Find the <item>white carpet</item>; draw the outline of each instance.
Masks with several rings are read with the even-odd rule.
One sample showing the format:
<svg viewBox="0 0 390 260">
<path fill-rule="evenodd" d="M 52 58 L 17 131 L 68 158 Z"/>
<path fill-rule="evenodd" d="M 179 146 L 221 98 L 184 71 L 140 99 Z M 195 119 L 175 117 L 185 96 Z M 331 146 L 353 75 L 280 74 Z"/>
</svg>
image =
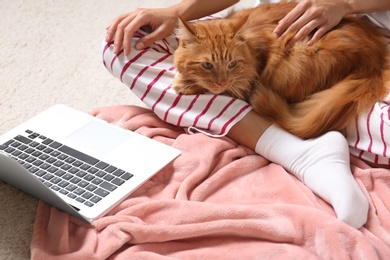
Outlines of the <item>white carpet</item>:
<svg viewBox="0 0 390 260">
<path fill-rule="evenodd" d="M 147 1 L 137 0 L 128 1 L 110 0 L 85 0 L 81 1 L 73 0 L 42 0 L 26 1 L 20 0 L 4 1 L 0 0 L 1 33 L 0 50 L 1 63 L 0 72 L 0 134 L 56 103 L 62 103 L 87 112 L 96 107 L 120 104 L 142 104 L 127 88 L 109 74 L 102 65 L 100 48 L 102 40 L 105 34 L 105 28 L 116 15 L 133 10 L 138 7 L 164 7 L 180 1 L 172 0 Z M 5 184 L 0 181 L 0 259 L 30 259 L 29 248 L 37 203 L 35 199 Z M 253 1 L 241 1 L 241 5 L 247 4 Z"/>
</svg>

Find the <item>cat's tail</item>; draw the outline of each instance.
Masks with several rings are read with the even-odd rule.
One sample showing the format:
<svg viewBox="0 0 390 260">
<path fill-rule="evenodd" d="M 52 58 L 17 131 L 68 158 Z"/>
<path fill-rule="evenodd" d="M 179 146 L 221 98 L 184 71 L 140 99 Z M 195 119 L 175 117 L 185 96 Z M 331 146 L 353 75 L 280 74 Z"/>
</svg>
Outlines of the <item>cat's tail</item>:
<svg viewBox="0 0 390 260">
<path fill-rule="evenodd" d="M 295 135 L 305 139 L 319 136 L 331 130 L 343 131 L 356 117 L 360 113 L 367 110 L 377 101 L 382 100 L 387 95 L 390 78 L 390 73 L 388 70 L 383 77 L 367 79 L 354 79 L 353 76 L 347 78 L 328 89 L 315 93 L 302 102 L 290 106 L 284 99 L 272 91 L 266 88 L 259 89 L 254 93 L 254 97 L 259 97 L 251 100 L 254 110 L 260 114 L 267 117 L 288 131 Z"/>
</svg>

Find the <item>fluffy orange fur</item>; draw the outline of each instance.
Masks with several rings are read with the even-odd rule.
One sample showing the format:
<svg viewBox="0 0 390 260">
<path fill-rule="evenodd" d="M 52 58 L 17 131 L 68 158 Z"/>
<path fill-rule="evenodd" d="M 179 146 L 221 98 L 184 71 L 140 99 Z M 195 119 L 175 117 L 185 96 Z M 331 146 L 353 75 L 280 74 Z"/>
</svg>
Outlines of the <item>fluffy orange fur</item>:
<svg viewBox="0 0 390 260">
<path fill-rule="evenodd" d="M 386 42 L 382 34 L 362 18 L 350 17 L 344 18 L 339 25 L 330 31 L 319 41 L 311 46 L 306 46 L 307 39 L 295 44 L 290 50 L 285 48 L 288 38 L 280 42 L 272 32 L 277 24 L 296 4 L 291 2 L 283 3 L 269 4 L 250 9 L 238 11 L 223 19 L 204 21 L 189 24 L 182 22 L 178 34 L 180 43 L 174 57 L 175 66 L 178 72 L 172 87 L 180 94 L 197 94 L 209 91 L 215 94 L 225 94 L 248 101 L 255 111 L 296 135 L 303 138 L 315 137 L 331 130 L 343 131 L 355 119 L 358 114 L 370 108 L 374 102 L 383 100 L 388 91 L 390 76 L 390 69 L 387 65 L 390 60 Z"/>
</svg>

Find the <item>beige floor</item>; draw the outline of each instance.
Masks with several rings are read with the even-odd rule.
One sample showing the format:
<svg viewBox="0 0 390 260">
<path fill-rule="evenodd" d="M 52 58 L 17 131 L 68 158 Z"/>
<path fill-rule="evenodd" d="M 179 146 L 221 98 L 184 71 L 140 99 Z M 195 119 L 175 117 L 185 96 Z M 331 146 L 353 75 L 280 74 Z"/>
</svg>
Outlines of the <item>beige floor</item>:
<svg viewBox="0 0 390 260">
<path fill-rule="evenodd" d="M 100 47 L 107 26 L 110 20 L 120 13 L 133 10 L 138 7 L 163 7 L 180 1 L 174 0 L 134 0 L 130 1 L 110 0 L 85 0 L 81 1 L 73 0 L 42 0 L 28 1 L 18 0 L 6 1 L 0 0 L 1 33 L 0 50 L 1 63 L 0 68 L 0 134 L 48 107 L 57 103 L 62 103 L 87 112 L 96 107 L 120 104 L 142 104 L 139 100 L 105 70 L 101 62 Z M 0 260 L 7 259 L 17 260 L 30 258 L 29 250 L 37 202 L 35 199 L 5 184 L 0 181 Z M 241 1 L 240 5 L 246 5 L 253 1 Z"/>
</svg>

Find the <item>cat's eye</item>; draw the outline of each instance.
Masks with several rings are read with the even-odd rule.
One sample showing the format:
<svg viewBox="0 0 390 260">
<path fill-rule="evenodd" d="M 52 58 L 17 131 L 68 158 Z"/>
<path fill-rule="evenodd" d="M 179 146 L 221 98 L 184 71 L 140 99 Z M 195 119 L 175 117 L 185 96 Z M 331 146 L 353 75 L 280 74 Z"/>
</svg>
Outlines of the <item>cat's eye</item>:
<svg viewBox="0 0 390 260">
<path fill-rule="evenodd" d="M 202 62 L 201 64 L 204 69 L 209 70 L 213 69 L 213 65 L 209 62 Z"/>
<path fill-rule="evenodd" d="M 237 61 L 233 61 L 228 64 L 228 68 L 231 69 L 235 67 L 236 67 L 237 63 Z"/>
</svg>

